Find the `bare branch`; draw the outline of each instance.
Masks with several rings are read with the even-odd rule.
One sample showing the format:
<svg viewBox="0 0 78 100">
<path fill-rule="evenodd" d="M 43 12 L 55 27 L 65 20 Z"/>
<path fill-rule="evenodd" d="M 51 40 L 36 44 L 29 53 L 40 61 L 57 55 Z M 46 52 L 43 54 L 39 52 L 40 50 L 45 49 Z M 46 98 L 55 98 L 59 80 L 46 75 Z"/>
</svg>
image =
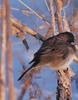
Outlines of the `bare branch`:
<svg viewBox="0 0 78 100">
<path fill-rule="evenodd" d="M 51 25 L 44 19 L 45 18 L 41 16 L 35 11 L 27 5 L 21 0 L 18 0 L 19 2 L 32 12 L 34 12 L 32 13 L 38 17 L 38 18 L 42 20 L 49 25 Z"/>
<path fill-rule="evenodd" d="M 54 7 L 53 0 L 50 0 L 50 8 L 51 20 L 52 32 L 54 34 L 56 29 L 55 26 L 55 20 L 54 11 Z"/>
<path fill-rule="evenodd" d="M 5 100 L 6 96 L 5 98 L 6 93 L 5 95 L 6 90 L 4 89 L 6 89 L 5 84 L 6 84 L 5 77 L 5 65 L 6 67 L 5 63 L 5 59 L 6 55 L 5 57 L 6 53 L 6 27 L 5 23 L 6 21 L 4 16 L 6 16 L 6 11 L 5 4 L 4 0 L 3 1 L 3 5 L 2 3 L 3 11 L 1 10 L 0 12 L 2 13 L 0 15 L 3 15 L 2 30 L 3 35 L 2 33 L 2 40 L 1 38 L 2 42 L 2 50 L 1 57 L 0 70 L 0 98 L 1 100 Z"/>
<path fill-rule="evenodd" d="M 59 70 L 59 72 L 57 72 L 58 76 L 57 85 L 58 83 L 57 90 L 57 95 L 56 99 L 59 100 L 65 100 L 63 99 L 67 100 L 71 100 L 72 99 L 71 88 L 71 77 L 75 76 L 74 75 L 74 74 L 73 70 L 69 67 L 65 70 Z M 59 27 L 58 25 L 59 29 L 59 32 L 62 32 L 63 30 L 62 17 L 60 16 L 60 12 L 61 10 L 64 11 L 62 6 L 63 4 L 61 3 L 64 3 L 60 0 L 61 1 L 57 0 L 56 1 L 57 6 L 56 4 L 57 8 L 57 12 L 58 22 Z M 64 25 L 64 31 L 70 31 L 68 23 L 66 19 L 65 14 L 63 18 L 64 18 L 63 20 L 64 22 L 63 21 Z"/>
<path fill-rule="evenodd" d="M 60 0 L 56 0 L 56 11 L 57 15 L 58 25 L 59 32 L 62 32 L 63 31 L 62 22 L 62 16 L 60 14 L 62 7 L 62 1 Z"/>
<path fill-rule="evenodd" d="M 30 85 L 32 78 L 33 77 L 29 77 L 28 81 L 27 79 L 26 81 L 21 88 L 21 92 L 18 98 L 18 100 L 23 100 L 25 94 L 27 89 Z"/>
<path fill-rule="evenodd" d="M 1 87 L 0 85 L 1 89 L 1 97 L 0 95 L 1 99 L 1 100 L 5 100 L 6 97 L 5 94 L 6 91 L 4 90 L 6 89 L 5 84 L 5 76 L 6 72 L 7 72 L 7 81 L 8 87 L 9 99 L 11 100 L 15 100 L 14 89 L 13 77 L 12 70 L 12 65 L 11 50 L 11 44 L 10 37 L 11 29 L 10 25 L 11 27 L 10 20 L 10 16 L 9 1 L 7 0 L 3 0 L 3 16 L 2 14 L 3 20 L 3 28 L 2 39 L 3 37 L 2 42 L 2 48 L 1 63 L 1 76 L 0 74 L 1 80 L 1 85 L 0 83 Z M 5 61 L 6 59 L 6 55 L 7 57 L 7 65 Z M 5 68 L 6 70 L 6 71 L 5 73 Z"/>
<path fill-rule="evenodd" d="M 47 0 L 44 0 L 44 2 L 49 12 L 50 12 L 50 10 L 49 6 L 47 2 Z"/>
<path fill-rule="evenodd" d="M 69 75 L 69 70 L 64 71 L 66 72 L 62 71 L 59 71 L 58 74 L 58 78 L 57 83 L 58 81 L 57 91 L 57 95 L 56 99 L 59 100 L 65 100 L 63 99 L 67 100 L 71 100 L 71 77 Z"/>
</svg>

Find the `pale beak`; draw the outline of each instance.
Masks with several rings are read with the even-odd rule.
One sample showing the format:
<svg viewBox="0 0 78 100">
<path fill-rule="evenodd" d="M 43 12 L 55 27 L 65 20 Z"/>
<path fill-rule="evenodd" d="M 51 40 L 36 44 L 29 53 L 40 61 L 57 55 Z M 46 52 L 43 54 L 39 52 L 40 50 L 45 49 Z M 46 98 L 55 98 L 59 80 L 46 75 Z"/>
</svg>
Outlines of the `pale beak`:
<svg viewBox="0 0 78 100">
<path fill-rule="evenodd" d="M 76 54 L 74 57 L 74 60 L 77 64 L 78 62 L 78 56 Z M 78 45 L 76 43 L 75 47 L 78 52 Z"/>
<path fill-rule="evenodd" d="M 78 45 L 75 45 L 76 50 L 78 50 Z"/>
</svg>

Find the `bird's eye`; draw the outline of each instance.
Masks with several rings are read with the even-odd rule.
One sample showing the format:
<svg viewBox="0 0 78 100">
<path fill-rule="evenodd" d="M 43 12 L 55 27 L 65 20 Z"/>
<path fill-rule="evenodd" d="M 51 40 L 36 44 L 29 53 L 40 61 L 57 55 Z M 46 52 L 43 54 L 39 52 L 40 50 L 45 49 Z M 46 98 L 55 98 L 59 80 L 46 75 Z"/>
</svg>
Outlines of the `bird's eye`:
<svg viewBox="0 0 78 100">
<path fill-rule="evenodd" d="M 56 50 L 54 49 L 53 47 L 52 51 Z"/>
</svg>

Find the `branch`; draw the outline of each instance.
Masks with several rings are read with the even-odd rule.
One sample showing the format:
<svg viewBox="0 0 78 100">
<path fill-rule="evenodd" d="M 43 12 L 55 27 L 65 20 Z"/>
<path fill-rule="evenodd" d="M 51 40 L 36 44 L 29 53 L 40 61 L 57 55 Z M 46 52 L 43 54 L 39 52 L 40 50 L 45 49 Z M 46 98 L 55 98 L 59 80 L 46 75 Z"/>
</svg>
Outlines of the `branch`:
<svg viewBox="0 0 78 100">
<path fill-rule="evenodd" d="M 26 25 L 23 24 L 14 17 L 12 15 L 10 18 L 12 26 L 12 31 L 14 35 L 22 40 L 26 38 L 25 37 L 26 33 L 27 33 L 41 40 L 44 40 L 42 36 L 38 33 L 30 28 Z M 2 17 L 2 14 L 0 14 L 1 16 L 0 17 Z M 16 35 L 16 33 L 17 33 L 17 34 Z M 19 34 L 18 35 L 18 33 L 19 33 Z M 36 37 L 36 35 L 37 35 L 37 36 Z"/>
<path fill-rule="evenodd" d="M 63 71 L 59 70 L 61 71 L 57 72 L 58 76 L 57 85 L 58 83 L 57 90 L 57 94 L 56 99 L 59 100 L 71 100 L 71 77 L 69 75 L 69 70 L 65 70 Z"/>
<path fill-rule="evenodd" d="M 57 94 L 56 99 L 59 100 L 71 100 L 72 99 L 71 88 L 71 77 L 75 76 L 74 75 L 74 74 L 73 70 L 69 67 L 65 70 L 59 70 L 57 73 L 58 77 L 57 84 L 58 84 L 57 89 Z M 63 26 L 64 28 L 64 31 L 69 31 L 70 30 L 69 27 L 68 23 L 65 17 L 64 15 L 64 27 L 62 22 L 62 17 L 60 16 L 60 12 L 61 10 L 63 11 L 65 10 L 62 10 L 64 8 L 62 7 L 63 3 L 62 5 L 63 2 L 58 0 L 56 0 L 57 11 L 57 15 L 58 21 L 59 32 L 62 32 L 63 30 Z"/>
<path fill-rule="evenodd" d="M 18 100 L 23 100 L 25 94 L 27 90 L 30 85 L 32 78 L 30 76 L 28 80 L 26 80 L 26 81 L 21 88 L 21 92 L 18 98 Z"/>
<path fill-rule="evenodd" d="M 7 0 L 3 0 L 3 9 L 2 13 L 3 23 L 2 22 L 3 26 L 2 29 L 3 27 L 2 38 L 2 50 L 1 61 L 1 65 L 0 78 L 1 78 L 0 80 L 1 82 L 0 83 L 1 87 L 0 85 L 1 91 L 1 96 L 0 94 L 1 100 L 5 100 L 6 96 L 5 94 L 6 92 L 5 88 L 6 90 L 5 84 L 6 86 L 5 82 L 6 80 L 7 82 L 8 90 L 8 94 L 9 98 L 7 99 L 11 100 L 15 100 L 14 88 L 14 84 L 12 70 L 12 60 L 11 56 L 12 58 L 11 53 L 12 55 L 11 50 L 11 43 L 10 39 L 11 31 L 10 16 L 10 14 L 9 1 Z M 7 79 L 5 80 L 6 73 L 7 73 Z M 6 59 L 7 56 L 7 61 Z M 5 71 L 6 68 L 6 72 Z M 6 61 L 8 62 L 5 62 Z"/>
<path fill-rule="evenodd" d="M 44 0 L 44 2 L 49 12 L 50 12 L 50 7 L 49 9 L 48 1 L 46 0 Z"/>
<path fill-rule="evenodd" d="M 28 9 L 35 15 L 40 19 L 42 20 L 49 25 L 51 24 L 46 20 L 44 19 L 45 18 L 40 15 L 35 11 L 27 5 L 21 0 L 18 0 L 20 3 Z"/>
<path fill-rule="evenodd" d="M 40 69 L 34 69 L 32 70 L 31 71 L 31 72 L 25 76 L 23 78 L 21 81 L 22 82 L 24 82 L 24 84 L 21 89 L 21 92 L 18 98 L 18 100 L 23 100 L 23 98 L 28 88 L 32 82 L 32 79 L 34 75 L 40 71 Z"/>
<path fill-rule="evenodd" d="M 51 20 L 51 26 L 53 34 L 54 34 L 56 29 L 55 25 L 55 21 L 54 10 L 53 0 L 50 0 L 50 8 Z"/>
<path fill-rule="evenodd" d="M 56 11 L 58 23 L 58 26 L 59 32 L 62 32 L 63 30 L 62 24 L 63 26 L 62 21 L 62 16 L 60 15 L 61 13 L 60 14 L 62 7 L 62 1 L 60 0 L 56 0 Z"/>
<path fill-rule="evenodd" d="M 2 19 L 3 17 L 2 28 L 2 34 L 1 41 L 2 39 L 1 43 L 2 41 L 1 46 L 1 50 L 2 50 L 1 54 L 0 67 L 0 98 L 1 100 L 5 100 L 6 99 L 5 95 L 6 96 L 5 90 L 6 92 L 5 88 L 6 89 L 5 85 L 6 87 L 5 74 L 5 60 L 6 56 L 5 58 L 6 52 L 6 27 L 5 23 L 6 21 L 4 16 L 6 16 L 6 12 L 5 14 L 6 8 L 5 7 L 4 0 L 3 1 L 2 6 L 4 10 L 3 9 L 3 12 L 1 8 L 0 15 L 3 15 Z"/>
</svg>

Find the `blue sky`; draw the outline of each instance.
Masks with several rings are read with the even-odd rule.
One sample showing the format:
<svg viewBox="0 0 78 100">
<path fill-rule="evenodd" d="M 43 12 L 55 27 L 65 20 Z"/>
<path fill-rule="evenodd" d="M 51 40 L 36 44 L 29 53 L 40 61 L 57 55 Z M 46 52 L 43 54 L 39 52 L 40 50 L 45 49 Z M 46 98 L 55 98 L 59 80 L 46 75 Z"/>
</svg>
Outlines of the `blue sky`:
<svg viewBox="0 0 78 100">
<path fill-rule="evenodd" d="M 32 60 L 34 52 L 36 52 L 39 48 L 42 43 L 41 42 L 37 40 L 33 37 L 29 35 L 26 36 L 26 38 L 28 42 L 30 49 L 29 51 L 26 51 L 25 47 L 22 45 L 21 40 L 16 38 L 16 37 L 12 35 L 11 37 L 12 45 L 12 53 L 13 67 L 14 83 L 16 90 L 16 91 L 20 92 L 20 85 L 18 81 L 17 80 L 21 73 L 23 69 L 22 70 L 22 65 L 26 65 L 26 67 L 28 63 L 31 59 Z M 51 70 L 46 67 L 44 68 L 37 74 L 36 75 L 37 77 L 41 77 L 39 78 L 33 78 L 33 82 L 37 82 L 40 87 L 43 91 L 44 95 L 50 94 L 56 91 L 57 82 L 56 78 L 57 79 L 55 72 Z M 26 16 L 19 11 L 11 10 L 11 12 L 13 15 L 14 16 L 24 24 L 29 26 L 30 28 L 35 29 L 42 24 L 43 24 L 43 21 L 37 17 L 33 15 L 29 16 Z M 50 14 L 47 8 L 44 3 L 44 0 L 23 0 L 25 3 L 36 11 L 40 13 L 41 14 L 45 15 L 47 19 L 49 19 L 50 22 Z M 78 7 L 78 0 L 71 0 L 71 1 L 76 3 L 74 4 L 70 3 L 70 5 L 65 10 L 68 17 L 68 18 L 71 17 L 74 6 Z M 12 8 L 16 8 L 25 9 L 25 7 L 17 0 L 10 0 L 11 9 Z M 72 83 L 73 99 L 74 100 L 78 100 L 78 92 L 76 88 L 75 81 Z M 74 63 L 71 65 L 75 72 L 77 72 L 78 68 L 78 64 Z M 28 95 L 29 91 L 27 91 L 26 96 L 25 94 L 24 100 L 28 100 Z M 47 29 L 44 30 L 39 32 L 41 32 L 41 34 L 48 32 L 47 31 Z M 16 46 L 16 41 L 18 44 L 18 42 L 21 44 L 17 45 Z M 54 96 L 52 100 L 55 100 L 55 96 Z M 16 97 L 17 99 L 17 96 Z"/>
</svg>

